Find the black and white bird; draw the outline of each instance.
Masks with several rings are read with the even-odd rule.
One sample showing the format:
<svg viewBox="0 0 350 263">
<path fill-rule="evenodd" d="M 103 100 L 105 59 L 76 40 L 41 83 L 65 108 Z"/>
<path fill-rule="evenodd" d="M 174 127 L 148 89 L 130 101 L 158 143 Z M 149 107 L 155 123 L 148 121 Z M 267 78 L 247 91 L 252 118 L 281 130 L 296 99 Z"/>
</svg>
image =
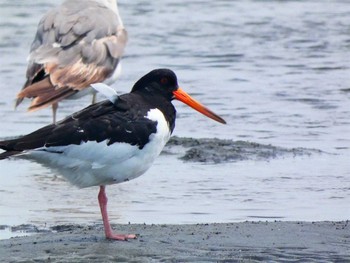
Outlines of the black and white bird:
<svg viewBox="0 0 350 263">
<path fill-rule="evenodd" d="M 97 90 L 105 94 L 109 99 L 92 105 L 54 124 L 49 125 L 22 137 L 11 140 L 1 141 L 0 148 L 5 150 L 0 156 L 0 160 L 13 156 L 33 160 L 55 170 L 73 184 L 80 187 L 100 186 L 98 198 L 104 225 L 106 238 L 110 239 L 125 240 L 129 238 L 135 238 L 135 235 L 120 235 L 113 234 L 108 218 L 107 209 L 107 198 L 105 192 L 105 185 L 121 183 L 135 178 L 145 173 L 162 150 L 174 129 L 175 125 L 176 111 L 171 101 L 176 98 L 210 118 L 221 123 L 226 124 L 223 119 L 192 98 L 179 87 L 175 73 L 168 69 L 157 69 L 150 72 L 137 81 L 130 92 L 119 96 L 110 88 L 104 84 L 93 85 Z"/>
<path fill-rule="evenodd" d="M 92 91 L 89 84 L 106 81 L 107 85 L 115 81 L 121 71 L 120 62 L 127 40 L 127 34 L 119 13 L 116 0 L 66 0 L 59 6 L 48 12 L 40 21 L 37 30 L 30 52 L 25 84 L 17 96 L 16 107 L 26 98 L 33 98 L 28 111 L 34 111 L 52 105 L 53 113 L 53 122 L 56 122 L 56 110 L 60 101 L 67 98 L 78 98 Z M 95 92 L 93 98 L 95 102 Z"/>
</svg>

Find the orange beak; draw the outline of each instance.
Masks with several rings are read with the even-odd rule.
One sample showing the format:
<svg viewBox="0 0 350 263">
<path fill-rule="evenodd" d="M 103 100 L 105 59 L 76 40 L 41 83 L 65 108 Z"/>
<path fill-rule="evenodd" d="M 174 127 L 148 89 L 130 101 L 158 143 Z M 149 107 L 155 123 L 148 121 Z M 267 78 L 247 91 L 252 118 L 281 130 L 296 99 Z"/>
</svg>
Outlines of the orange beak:
<svg viewBox="0 0 350 263">
<path fill-rule="evenodd" d="M 180 88 L 179 88 L 175 91 L 173 91 L 173 95 L 176 97 L 174 98 L 186 104 L 204 115 L 214 120 L 223 124 L 226 124 L 226 121 L 210 110 L 197 101 L 193 99 L 193 98 Z"/>
</svg>

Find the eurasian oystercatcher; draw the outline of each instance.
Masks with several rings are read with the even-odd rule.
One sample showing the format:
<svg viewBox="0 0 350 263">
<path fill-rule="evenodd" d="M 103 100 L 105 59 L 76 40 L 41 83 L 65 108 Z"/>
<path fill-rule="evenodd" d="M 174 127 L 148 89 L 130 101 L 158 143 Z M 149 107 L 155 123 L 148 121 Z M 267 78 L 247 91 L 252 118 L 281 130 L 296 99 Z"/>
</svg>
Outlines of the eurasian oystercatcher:
<svg viewBox="0 0 350 263">
<path fill-rule="evenodd" d="M 135 235 L 119 235 L 113 234 L 108 218 L 107 209 L 107 198 L 105 192 L 105 185 L 121 183 L 135 178 L 143 174 L 150 166 L 163 149 L 175 127 L 176 110 L 170 101 L 176 99 L 181 101 L 210 118 L 221 123 L 226 123 L 223 119 L 192 98 L 179 87 L 175 73 L 168 69 L 157 69 L 148 73 L 135 83 L 130 93 L 117 96 L 114 90 L 103 84 L 97 84 L 95 88 L 109 97 L 109 99 L 92 105 L 54 124 L 49 125 L 22 137 L 12 140 L 0 141 L 0 148 L 6 151 L 0 154 L 0 159 L 16 156 L 33 160 L 55 170 L 73 184 L 79 187 L 101 186 L 98 196 L 105 232 L 106 238 L 110 239 L 125 240 L 129 238 L 135 238 Z"/>
<path fill-rule="evenodd" d="M 28 111 L 34 111 L 52 105 L 53 113 L 53 122 L 55 122 L 58 102 L 66 98 L 78 98 L 93 91 L 89 84 L 105 81 L 110 84 L 115 81 L 121 71 L 120 62 L 127 40 L 127 33 L 123 25 L 118 9 L 116 0 L 90 0 L 86 1 L 76 0 L 66 0 L 62 5 L 49 11 L 40 21 L 37 30 L 28 58 L 29 62 L 26 75 L 27 79 L 22 89 L 17 96 L 16 107 L 26 98 L 33 98 Z M 95 101 L 95 93 L 93 93 L 93 104 Z"/>
</svg>

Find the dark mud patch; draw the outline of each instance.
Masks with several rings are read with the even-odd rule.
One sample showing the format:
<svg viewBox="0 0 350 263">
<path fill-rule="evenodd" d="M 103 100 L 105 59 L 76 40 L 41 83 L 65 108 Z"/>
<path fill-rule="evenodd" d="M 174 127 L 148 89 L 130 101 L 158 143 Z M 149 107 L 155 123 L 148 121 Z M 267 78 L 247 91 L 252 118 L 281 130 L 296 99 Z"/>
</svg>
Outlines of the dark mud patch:
<svg viewBox="0 0 350 263">
<path fill-rule="evenodd" d="M 32 224 L 23 224 L 15 226 L 0 225 L 0 231 L 3 230 L 7 230 L 10 232 L 20 234 L 30 234 L 37 233 L 50 232 L 50 230 L 49 229 L 39 228 L 36 226 Z"/>
<path fill-rule="evenodd" d="M 290 149 L 276 146 L 268 145 L 245 141 L 237 141 L 214 138 L 204 138 L 198 139 L 173 136 L 169 141 L 164 149 L 163 153 L 168 154 L 179 154 L 182 160 L 187 161 L 209 163 L 216 163 L 231 162 L 247 160 L 267 160 L 285 156 L 292 157 L 304 155 L 310 155 L 316 153 L 322 153 L 322 151 L 314 149 L 298 148 L 292 148 Z"/>
<path fill-rule="evenodd" d="M 105 240 L 102 225 L 84 226 L 80 225 L 54 226 L 55 232 L 40 233 L 25 237 L 18 237 L 0 241 L 0 262 L 350 262 L 350 226 L 348 221 L 340 222 L 253 222 L 210 224 L 168 225 L 148 225 L 142 224 L 114 225 L 115 229 L 122 233 L 137 233 L 139 238 L 126 242 Z"/>
</svg>

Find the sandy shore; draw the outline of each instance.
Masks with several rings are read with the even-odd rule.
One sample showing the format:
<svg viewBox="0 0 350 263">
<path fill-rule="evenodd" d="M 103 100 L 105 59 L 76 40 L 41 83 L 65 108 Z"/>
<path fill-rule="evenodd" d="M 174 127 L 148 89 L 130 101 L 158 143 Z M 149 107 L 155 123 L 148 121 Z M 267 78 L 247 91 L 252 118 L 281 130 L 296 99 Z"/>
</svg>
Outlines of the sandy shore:
<svg viewBox="0 0 350 263">
<path fill-rule="evenodd" d="M 38 233 L 25 237 L 18 237 L 0 241 L 0 262 L 7 262 L 259 262 L 263 261 L 278 262 L 350 262 L 350 225 L 348 221 L 338 222 L 252 222 L 217 224 L 180 225 L 114 225 L 114 228 L 123 233 L 138 233 L 138 239 L 126 241 L 109 241 L 104 238 L 102 226 L 98 225 L 90 226 L 75 225 L 59 226 L 52 228 L 53 232 Z"/>
</svg>

